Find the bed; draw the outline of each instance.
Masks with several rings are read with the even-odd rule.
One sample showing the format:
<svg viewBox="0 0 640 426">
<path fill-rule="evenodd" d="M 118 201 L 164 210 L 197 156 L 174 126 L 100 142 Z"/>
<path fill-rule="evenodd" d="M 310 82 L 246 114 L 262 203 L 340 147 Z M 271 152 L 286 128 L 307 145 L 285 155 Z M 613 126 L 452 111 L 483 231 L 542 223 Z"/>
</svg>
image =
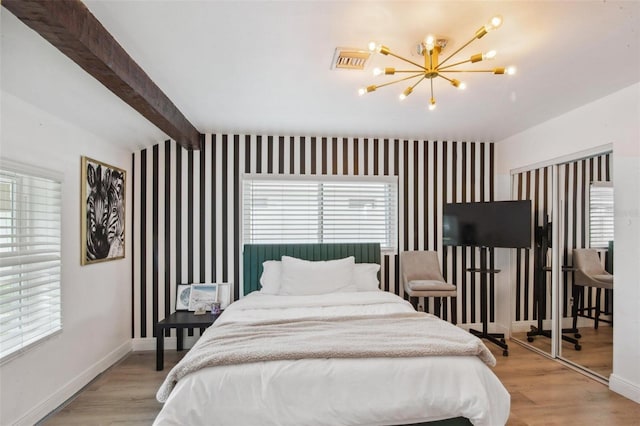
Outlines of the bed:
<svg viewBox="0 0 640 426">
<path fill-rule="evenodd" d="M 305 244 L 301 245 L 246 245 L 243 252 L 244 297 L 229 306 L 186 355 L 169 373 L 156 398 L 165 404 L 155 421 L 155 425 L 415 425 L 500 425 L 506 423 L 510 408 L 510 396 L 490 368 L 495 359 L 481 341 L 468 333 L 432 315 L 415 312 L 408 302 L 397 296 L 371 287 L 371 266 L 380 263 L 380 247 L 376 244 Z M 288 293 L 285 273 L 281 271 L 282 287 L 274 292 L 265 281 L 275 263 L 291 272 L 291 264 L 307 267 L 305 260 L 320 268 L 318 274 L 306 274 L 315 286 L 308 286 L 298 278 L 288 284 L 298 286 L 293 293 Z M 368 284 L 315 294 L 319 281 L 340 282 L 332 271 L 347 268 L 345 259 L 353 259 L 359 270 L 367 269 Z"/>
</svg>

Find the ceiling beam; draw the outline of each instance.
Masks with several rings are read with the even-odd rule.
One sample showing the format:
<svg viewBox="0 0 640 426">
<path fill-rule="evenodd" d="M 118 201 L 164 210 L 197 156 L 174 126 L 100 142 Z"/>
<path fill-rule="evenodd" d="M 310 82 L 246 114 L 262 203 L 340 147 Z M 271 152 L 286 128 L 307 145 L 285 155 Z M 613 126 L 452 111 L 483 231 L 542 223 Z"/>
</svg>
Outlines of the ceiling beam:
<svg viewBox="0 0 640 426">
<path fill-rule="evenodd" d="M 199 149 L 203 137 L 173 103 L 132 58 L 80 0 L 1 0 L 2 5 L 76 63 L 179 144 L 187 149 Z"/>
</svg>

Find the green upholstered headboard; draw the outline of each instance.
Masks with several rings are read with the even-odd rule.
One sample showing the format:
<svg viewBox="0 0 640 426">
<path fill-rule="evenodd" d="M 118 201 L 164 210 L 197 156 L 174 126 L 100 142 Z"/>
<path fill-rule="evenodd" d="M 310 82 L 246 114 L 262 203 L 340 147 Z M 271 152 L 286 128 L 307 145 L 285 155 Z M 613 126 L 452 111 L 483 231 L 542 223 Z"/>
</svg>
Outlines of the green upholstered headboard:
<svg viewBox="0 0 640 426">
<path fill-rule="evenodd" d="M 243 268 L 244 294 L 259 290 L 260 286 L 259 280 L 263 271 L 262 262 L 269 260 L 280 260 L 283 255 L 314 261 L 340 259 L 354 255 L 356 263 L 380 263 L 380 243 L 335 243 L 333 244 L 245 244 L 243 254 Z"/>
</svg>

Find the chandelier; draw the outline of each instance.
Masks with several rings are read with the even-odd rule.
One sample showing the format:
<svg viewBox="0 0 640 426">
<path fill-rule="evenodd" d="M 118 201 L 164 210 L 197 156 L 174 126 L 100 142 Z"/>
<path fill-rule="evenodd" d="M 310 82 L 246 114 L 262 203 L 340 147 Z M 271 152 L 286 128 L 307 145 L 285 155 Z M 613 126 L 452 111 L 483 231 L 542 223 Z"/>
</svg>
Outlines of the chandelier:
<svg viewBox="0 0 640 426">
<path fill-rule="evenodd" d="M 437 78 L 442 78 L 458 89 L 462 90 L 466 89 L 466 84 L 455 78 L 451 78 L 445 74 L 452 73 L 479 72 L 492 73 L 496 75 L 515 75 L 516 67 L 499 67 L 488 69 L 460 69 L 455 67 L 463 64 L 472 63 L 493 59 L 496 55 L 495 49 L 485 53 L 477 53 L 464 60 L 458 62 L 447 64 L 450 59 L 474 41 L 481 38 L 489 32 L 500 27 L 502 23 L 502 16 L 494 16 L 487 24 L 478 29 L 471 39 L 442 61 L 438 59 L 448 40 L 442 38 L 438 39 L 429 34 L 418 46 L 418 53 L 424 57 L 424 66 L 394 53 L 386 46 L 373 42 L 369 43 L 369 51 L 392 56 L 412 65 L 418 69 L 399 70 L 395 68 L 389 67 L 383 69 L 377 68 L 373 69 L 374 76 L 385 75 L 410 74 L 408 76 L 381 84 L 368 86 L 359 90 L 360 95 L 374 91 L 382 87 L 409 80 L 418 78 L 417 82 L 406 88 L 399 96 L 401 101 L 411 94 L 416 86 L 426 79 L 430 81 L 430 97 L 429 110 L 435 110 L 436 104 L 433 88 L 433 81 Z"/>
</svg>

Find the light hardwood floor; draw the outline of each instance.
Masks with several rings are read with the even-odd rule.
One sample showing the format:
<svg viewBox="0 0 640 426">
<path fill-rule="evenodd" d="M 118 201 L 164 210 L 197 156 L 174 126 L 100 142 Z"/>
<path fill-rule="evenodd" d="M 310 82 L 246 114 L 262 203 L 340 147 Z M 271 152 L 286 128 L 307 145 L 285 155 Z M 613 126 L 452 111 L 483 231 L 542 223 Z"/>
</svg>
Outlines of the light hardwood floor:
<svg viewBox="0 0 640 426">
<path fill-rule="evenodd" d="M 640 425 L 640 405 L 612 392 L 605 386 L 563 365 L 524 348 L 510 341 L 510 357 L 502 357 L 501 350 L 488 343 L 498 362 L 494 371 L 511 394 L 511 414 L 508 425 L 518 426 L 523 425 Z M 150 425 L 162 406 L 155 399 L 155 393 L 168 371 L 182 356 L 174 351 L 166 350 L 165 355 L 165 371 L 155 372 L 155 352 L 134 352 L 99 377 L 81 392 L 66 407 L 43 421 L 44 425 Z"/>
<path fill-rule="evenodd" d="M 561 352 L 561 357 L 573 362 L 607 379 L 612 372 L 613 366 L 613 327 L 606 324 L 601 324 L 597 330 L 592 327 L 580 327 L 581 338 L 579 339 L 582 350 L 576 351 L 573 344 L 563 341 Z M 527 342 L 526 332 L 520 333 L 513 333 L 511 338 L 515 338 L 526 344 L 537 348 L 546 353 L 551 353 L 551 340 L 543 336 L 536 336 L 533 342 Z M 574 334 L 566 334 L 572 337 Z"/>
</svg>

